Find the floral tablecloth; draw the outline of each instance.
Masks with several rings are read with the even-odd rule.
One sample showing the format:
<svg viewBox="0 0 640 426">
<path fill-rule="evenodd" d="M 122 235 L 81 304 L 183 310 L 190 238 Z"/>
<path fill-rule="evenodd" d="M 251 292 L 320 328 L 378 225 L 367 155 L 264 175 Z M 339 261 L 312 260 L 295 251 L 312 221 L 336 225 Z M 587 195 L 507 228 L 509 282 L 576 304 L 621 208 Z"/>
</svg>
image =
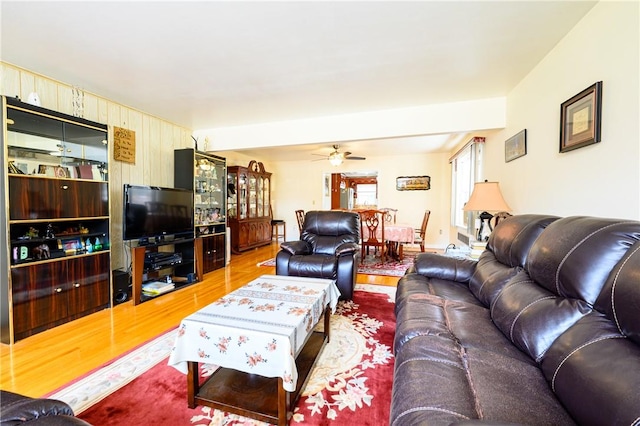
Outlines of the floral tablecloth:
<svg viewBox="0 0 640 426">
<path fill-rule="evenodd" d="M 414 236 L 415 232 L 414 228 L 410 225 L 404 224 L 385 224 L 385 240 L 406 243 L 410 243 L 414 241 Z M 378 229 L 377 238 L 381 240 L 381 228 L 379 225 Z"/>
<path fill-rule="evenodd" d="M 340 294 L 333 280 L 269 275 L 264 275 L 234 291 L 182 320 L 168 364 L 187 375 L 189 361 L 213 364 L 267 377 L 282 377 L 284 389 L 291 392 L 295 391 L 298 376 L 294 358 L 302 348 L 306 338 L 320 319 L 327 305 L 335 312 Z"/>
</svg>

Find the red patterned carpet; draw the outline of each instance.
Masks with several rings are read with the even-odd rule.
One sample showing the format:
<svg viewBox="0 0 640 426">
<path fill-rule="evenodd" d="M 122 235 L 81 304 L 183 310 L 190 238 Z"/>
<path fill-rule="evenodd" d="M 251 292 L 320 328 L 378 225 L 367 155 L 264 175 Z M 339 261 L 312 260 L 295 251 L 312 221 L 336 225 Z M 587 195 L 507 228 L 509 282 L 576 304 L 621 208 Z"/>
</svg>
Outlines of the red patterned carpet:
<svg viewBox="0 0 640 426">
<path fill-rule="evenodd" d="M 412 251 L 405 251 L 403 261 L 398 261 L 386 259 L 384 263 L 380 263 L 380 258 L 372 255 L 366 256 L 364 260 L 358 267 L 358 273 L 373 275 L 380 275 L 401 277 L 412 264 L 416 256 L 420 252 Z M 273 258 L 259 263 L 258 266 L 275 266 L 275 259 Z"/>
<path fill-rule="evenodd" d="M 324 349 L 305 389 L 295 408 L 290 424 L 311 425 L 342 424 L 377 425 L 388 423 L 393 371 L 392 345 L 395 326 L 393 295 L 395 288 L 387 287 L 358 285 L 352 302 L 340 302 L 336 314 L 331 317 L 331 341 Z M 120 366 L 118 360 L 50 396 L 70 403 L 79 417 L 95 425 L 149 424 L 158 425 L 265 425 L 263 423 L 203 407 L 186 408 L 186 376 L 166 364 L 168 355 L 159 358 L 160 362 L 146 371 L 137 368 L 137 361 L 147 365 L 150 356 L 138 352 L 150 345 L 152 352 L 159 352 L 161 347 L 170 348 L 175 331 L 171 331 L 165 339 L 159 338 L 128 355 L 129 360 Z M 211 373 L 214 366 L 205 366 L 200 370 L 203 377 Z M 137 378 L 124 376 L 140 374 Z"/>
</svg>

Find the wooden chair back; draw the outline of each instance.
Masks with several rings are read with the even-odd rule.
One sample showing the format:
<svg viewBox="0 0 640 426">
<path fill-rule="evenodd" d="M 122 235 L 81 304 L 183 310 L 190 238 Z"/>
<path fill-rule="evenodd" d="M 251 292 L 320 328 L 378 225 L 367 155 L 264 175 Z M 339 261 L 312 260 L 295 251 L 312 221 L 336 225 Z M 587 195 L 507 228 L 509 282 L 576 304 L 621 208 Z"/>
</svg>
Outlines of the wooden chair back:
<svg viewBox="0 0 640 426">
<path fill-rule="evenodd" d="M 423 220 L 421 226 L 417 231 L 416 236 L 414 243 L 419 244 L 421 252 L 425 252 L 425 243 L 426 231 L 430 215 L 430 210 L 425 210 Z"/>
<path fill-rule="evenodd" d="M 384 212 L 385 213 L 384 217 L 387 222 L 391 223 L 391 222 L 395 224 L 396 222 L 396 214 L 398 210 L 399 209 L 387 208 L 381 208 L 380 210 Z"/>
<path fill-rule="evenodd" d="M 374 253 L 380 249 L 381 262 L 385 263 L 385 221 L 385 212 L 380 210 L 364 210 L 359 212 L 361 221 L 361 259 L 364 260 L 365 254 L 369 254 L 369 248 L 374 247 Z"/>
<path fill-rule="evenodd" d="M 305 215 L 304 210 L 295 210 L 295 213 L 298 226 L 300 234 L 302 233 L 302 229 L 303 229 Z"/>
</svg>

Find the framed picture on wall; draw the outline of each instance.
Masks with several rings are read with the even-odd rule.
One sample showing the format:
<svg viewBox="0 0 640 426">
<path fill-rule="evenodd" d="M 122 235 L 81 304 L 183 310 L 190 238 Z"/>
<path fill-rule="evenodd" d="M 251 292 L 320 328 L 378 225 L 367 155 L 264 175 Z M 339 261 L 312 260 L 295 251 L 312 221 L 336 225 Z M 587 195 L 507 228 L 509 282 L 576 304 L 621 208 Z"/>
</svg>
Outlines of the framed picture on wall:
<svg viewBox="0 0 640 426">
<path fill-rule="evenodd" d="M 602 81 L 599 81 L 561 104 L 560 152 L 562 153 L 600 142 L 601 138 L 601 113 L 602 91 Z"/>
<path fill-rule="evenodd" d="M 527 154 L 526 137 L 526 129 L 524 129 L 505 141 L 505 162 L 509 162 L 515 159 L 523 156 Z"/>
<path fill-rule="evenodd" d="M 396 178 L 396 190 L 400 191 L 415 190 L 430 190 L 430 176 L 403 176 Z"/>
</svg>

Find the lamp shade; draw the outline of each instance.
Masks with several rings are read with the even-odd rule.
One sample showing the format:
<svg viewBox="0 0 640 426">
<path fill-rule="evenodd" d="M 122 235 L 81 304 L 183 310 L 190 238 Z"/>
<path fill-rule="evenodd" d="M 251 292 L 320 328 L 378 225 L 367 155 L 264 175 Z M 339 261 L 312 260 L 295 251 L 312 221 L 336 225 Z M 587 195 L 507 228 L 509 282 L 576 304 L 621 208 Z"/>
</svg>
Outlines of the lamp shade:
<svg viewBox="0 0 640 426">
<path fill-rule="evenodd" d="M 464 211 L 488 211 L 486 212 L 512 211 L 504 199 L 500 190 L 498 182 L 476 182 L 472 193 L 468 201 L 463 208 Z"/>
</svg>

